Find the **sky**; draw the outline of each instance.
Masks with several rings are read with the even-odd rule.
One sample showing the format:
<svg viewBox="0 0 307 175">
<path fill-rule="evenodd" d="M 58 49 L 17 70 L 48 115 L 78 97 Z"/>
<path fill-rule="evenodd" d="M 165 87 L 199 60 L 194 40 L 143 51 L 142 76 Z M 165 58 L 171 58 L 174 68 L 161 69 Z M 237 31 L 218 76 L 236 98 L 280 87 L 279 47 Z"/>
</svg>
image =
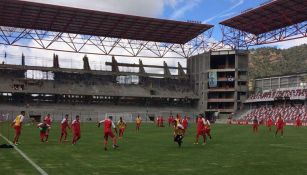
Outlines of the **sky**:
<svg viewBox="0 0 307 175">
<path fill-rule="evenodd" d="M 159 18 L 183 21 L 194 20 L 209 24 L 215 25 L 224 20 L 239 14 L 243 11 L 250 8 L 254 8 L 267 1 L 268 0 L 26 0 L 30 1 L 42 3 L 47 3 L 66 6 L 95 10 L 126 14 Z M 6 51 L 13 53 L 23 52 L 28 55 L 34 56 L 41 55 L 46 55 L 50 54 L 52 58 L 52 53 L 45 51 L 30 51 L 27 49 L 6 47 L 0 46 L 0 54 Z M 269 46 L 281 48 L 287 48 L 305 43 L 307 43 L 307 38 L 280 43 Z M 163 59 L 157 60 L 152 59 L 148 60 L 144 59 L 143 63 L 163 64 L 164 60 L 171 66 L 177 65 L 177 61 L 181 62 L 184 66 L 185 61 L 179 60 L 167 60 Z M 80 55 L 64 53 L 57 53 L 63 57 L 78 57 L 79 61 L 82 57 Z M 214 30 L 214 39 L 218 40 L 221 33 L 217 25 Z M 137 59 L 129 59 L 129 61 L 123 58 L 119 61 L 128 62 L 137 62 Z M 110 60 L 110 57 L 102 57 L 106 60 Z M 97 60 L 101 62 L 101 57 Z M 91 56 L 96 58 L 98 56 Z"/>
</svg>

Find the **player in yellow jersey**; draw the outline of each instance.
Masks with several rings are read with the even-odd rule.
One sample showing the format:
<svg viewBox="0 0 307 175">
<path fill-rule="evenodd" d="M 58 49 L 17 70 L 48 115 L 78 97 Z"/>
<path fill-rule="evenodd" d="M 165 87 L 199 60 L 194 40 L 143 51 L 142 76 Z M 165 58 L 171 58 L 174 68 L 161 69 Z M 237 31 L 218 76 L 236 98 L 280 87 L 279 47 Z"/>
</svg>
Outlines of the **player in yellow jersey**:
<svg viewBox="0 0 307 175">
<path fill-rule="evenodd" d="M 119 138 L 120 140 L 123 136 L 125 129 L 127 126 L 126 122 L 124 121 L 123 120 L 121 116 L 120 119 L 117 124 L 117 126 L 119 130 Z"/>
<path fill-rule="evenodd" d="M 138 115 L 136 119 L 136 132 L 139 132 L 142 121 L 141 117 Z"/>
<path fill-rule="evenodd" d="M 21 113 L 20 114 L 16 116 L 15 120 L 13 121 L 11 125 L 15 130 L 15 134 L 13 142 L 16 145 L 18 145 L 18 141 L 21 134 L 22 124 L 24 119 L 25 113 L 25 111 L 21 111 Z"/>
<path fill-rule="evenodd" d="M 174 130 L 174 142 L 177 142 L 179 147 L 181 147 L 183 138 L 184 136 L 185 130 L 183 126 L 181 125 L 183 124 L 178 123 L 175 121 L 173 122 Z"/>
</svg>

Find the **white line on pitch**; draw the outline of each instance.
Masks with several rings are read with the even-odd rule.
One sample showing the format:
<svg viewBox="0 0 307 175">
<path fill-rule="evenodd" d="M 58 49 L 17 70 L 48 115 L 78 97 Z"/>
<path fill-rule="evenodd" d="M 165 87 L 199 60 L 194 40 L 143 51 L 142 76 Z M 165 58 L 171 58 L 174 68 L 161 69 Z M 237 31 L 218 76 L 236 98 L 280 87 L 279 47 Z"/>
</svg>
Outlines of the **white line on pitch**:
<svg viewBox="0 0 307 175">
<path fill-rule="evenodd" d="M 46 172 L 40 167 L 35 163 L 23 152 L 15 146 L 14 145 L 14 149 L 25 159 L 39 172 L 40 172 L 41 175 L 48 175 L 48 173 Z M 14 144 L 10 141 L 0 133 L 0 136 L 10 144 L 12 145 Z"/>
</svg>

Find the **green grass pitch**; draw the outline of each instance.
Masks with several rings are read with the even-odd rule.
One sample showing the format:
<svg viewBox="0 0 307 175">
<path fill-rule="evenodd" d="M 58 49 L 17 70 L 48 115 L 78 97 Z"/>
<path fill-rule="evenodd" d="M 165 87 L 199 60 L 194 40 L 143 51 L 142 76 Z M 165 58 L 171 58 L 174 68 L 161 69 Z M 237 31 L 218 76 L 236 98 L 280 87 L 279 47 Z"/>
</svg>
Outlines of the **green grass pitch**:
<svg viewBox="0 0 307 175">
<path fill-rule="evenodd" d="M 243 126 L 215 124 L 212 128 L 212 133 L 213 139 L 208 141 L 205 146 L 193 144 L 195 137 L 195 124 L 190 127 L 184 139 L 183 145 L 180 149 L 172 139 L 172 129 L 168 127 L 158 128 L 151 124 L 143 124 L 140 133 L 135 133 L 134 124 L 129 124 L 123 139 L 118 141 L 119 149 L 114 151 L 109 140 L 109 151 L 103 151 L 103 129 L 98 127 L 93 123 L 82 123 L 81 128 L 82 132 L 81 139 L 74 147 L 70 142 L 59 145 L 58 140 L 60 132 L 59 125 L 54 123 L 50 134 L 49 143 L 41 143 L 39 140 L 39 130 L 34 126 L 24 126 L 23 132 L 20 139 L 21 145 L 17 146 L 36 163 L 50 175 L 70 174 L 91 175 L 103 174 L 148 175 L 152 174 L 167 175 L 174 174 L 179 175 L 214 174 L 241 175 L 300 175 L 307 174 L 307 127 L 303 128 L 297 128 L 290 126 L 285 127 L 285 137 L 274 137 L 273 132 L 269 133 L 264 126 L 260 126 L 260 131 L 256 134 L 252 133 L 252 126 Z M 39 174 L 34 168 L 13 149 L 0 149 L 0 175 L 30 175 Z M 0 123 L 0 131 L 4 136 L 12 138 L 13 134 L 12 128 L 9 135 L 6 123 Z M 5 143 L 4 139 L 0 138 L 0 143 Z M 71 134 L 69 131 L 69 140 L 71 140 Z"/>
</svg>

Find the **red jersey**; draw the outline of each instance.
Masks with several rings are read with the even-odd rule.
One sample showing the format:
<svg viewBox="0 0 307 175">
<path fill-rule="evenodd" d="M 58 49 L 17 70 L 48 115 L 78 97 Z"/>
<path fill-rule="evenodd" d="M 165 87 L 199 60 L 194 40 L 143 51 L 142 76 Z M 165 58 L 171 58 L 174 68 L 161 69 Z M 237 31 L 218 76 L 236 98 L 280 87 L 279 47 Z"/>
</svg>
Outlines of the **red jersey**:
<svg viewBox="0 0 307 175">
<path fill-rule="evenodd" d="M 199 131 L 204 129 L 204 122 L 203 118 L 198 118 L 197 121 L 197 130 Z"/>
<path fill-rule="evenodd" d="M 62 129 L 66 129 L 68 126 L 68 120 L 66 118 L 63 118 L 62 122 L 61 120 L 61 127 Z"/>
<path fill-rule="evenodd" d="M 104 123 L 104 133 L 112 132 L 112 128 L 115 128 L 115 125 L 111 119 L 107 119 L 100 121 L 100 123 Z"/>
<path fill-rule="evenodd" d="M 269 118 L 267 122 L 267 126 L 272 126 L 273 124 L 273 122 L 271 118 Z"/>
<path fill-rule="evenodd" d="M 188 120 L 187 119 L 183 119 L 182 122 L 182 124 L 185 130 L 188 126 Z"/>
<path fill-rule="evenodd" d="M 76 133 L 80 132 L 80 121 L 75 119 L 75 121 L 74 119 L 71 126 L 74 132 Z"/>
<path fill-rule="evenodd" d="M 276 123 L 277 127 L 283 127 L 284 126 L 284 122 L 283 119 L 279 118 L 278 119 Z"/>
<path fill-rule="evenodd" d="M 51 121 L 51 117 L 46 116 L 44 119 L 44 121 L 47 123 L 45 124 L 51 125 L 52 119 Z"/>
</svg>

